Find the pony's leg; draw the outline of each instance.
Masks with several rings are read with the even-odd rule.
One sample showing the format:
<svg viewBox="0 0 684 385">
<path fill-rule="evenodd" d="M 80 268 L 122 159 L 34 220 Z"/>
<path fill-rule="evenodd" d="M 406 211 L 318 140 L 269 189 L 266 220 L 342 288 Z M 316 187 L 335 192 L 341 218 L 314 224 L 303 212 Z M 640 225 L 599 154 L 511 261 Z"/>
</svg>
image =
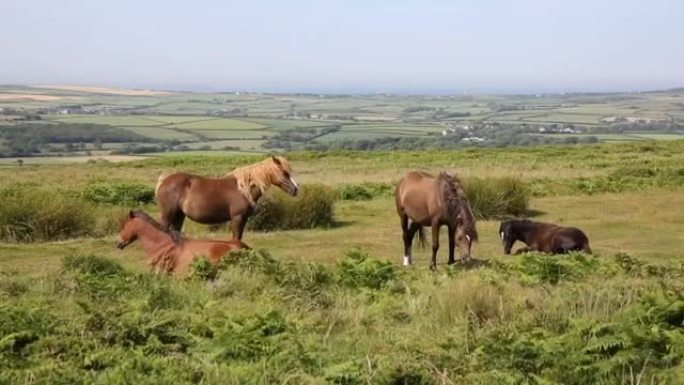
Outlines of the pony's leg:
<svg viewBox="0 0 684 385">
<path fill-rule="evenodd" d="M 231 227 L 233 235 L 233 239 L 236 240 L 241 240 L 243 235 L 244 229 L 246 226 L 246 222 L 245 218 L 241 215 L 237 215 L 233 217 L 231 217 Z"/>
<path fill-rule="evenodd" d="M 182 228 L 185 218 L 185 213 L 184 213 L 180 210 L 175 213 L 171 222 L 171 229 L 180 232 Z"/>
<path fill-rule="evenodd" d="M 402 232 L 402 238 L 404 246 L 403 266 L 409 266 L 412 262 L 411 250 L 412 238 L 409 234 L 410 234 L 409 224 L 409 220 L 408 216 L 404 214 L 400 216 L 400 221 Z"/>
<path fill-rule="evenodd" d="M 448 265 L 454 264 L 455 262 L 454 254 L 455 246 L 455 239 L 456 227 L 454 226 L 449 226 L 448 229 L 448 240 L 449 246 Z"/>
<path fill-rule="evenodd" d="M 432 257 L 430 267 L 431 270 L 436 270 L 437 266 L 436 267 L 436 262 L 437 252 L 439 248 L 439 224 L 434 224 L 431 226 L 432 230 Z"/>
<path fill-rule="evenodd" d="M 405 253 L 404 266 L 407 266 L 413 263 L 412 250 L 412 243 L 417 231 L 421 230 L 421 225 L 415 223 L 411 223 L 406 233 L 405 238 Z"/>
</svg>

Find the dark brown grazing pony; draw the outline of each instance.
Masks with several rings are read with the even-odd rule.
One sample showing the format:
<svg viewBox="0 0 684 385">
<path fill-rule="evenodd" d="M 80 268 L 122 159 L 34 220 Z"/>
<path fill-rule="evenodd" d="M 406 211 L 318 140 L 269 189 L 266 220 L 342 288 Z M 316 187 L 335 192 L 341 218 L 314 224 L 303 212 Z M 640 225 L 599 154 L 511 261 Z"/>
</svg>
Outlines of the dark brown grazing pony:
<svg viewBox="0 0 684 385">
<path fill-rule="evenodd" d="M 286 158 L 279 156 L 272 156 L 258 163 L 236 169 L 222 178 L 211 178 L 185 173 L 177 173 L 159 176 L 155 191 L 155 195 L 161 210 L 161 223 L 165 228 L 180 231 L 186 216 L 197 222 L 205 224 L 221 224 L 230 220 L 234 239 L 242 239 L 243 232 L 248 219 L 253 212 L 258 200 L 270 186 L 276 185 L 292 196 L 296 196 L 299 189 L 291 175 L 292 171 Z"/>
<path fill-rule="evenodd" d="M 561 254 L 573 251 L 583 251 L 590 254 L 592 253 L 587 236 L 579 229 L 572 227 L 563 227 L 552 224 L 522 220 L 513 219 L 502 222 L 500 226 L 499 233 L 505 254 L 510 254 L 513 244 L 517 241 L 521 241 L 528 246 L 516 251 L 516 254 L 531 251 L 536 251 L 555 254 Z"/>
<path fill-rule="evenodd" d="M 403 265 L 407 266 L 412 263 L 411 245 L 415 234 L 419 233 L 420 241 L 424 242 L 423 226 L 430 226 L 432 230 L 432 256 L 430 268 L 436 270 L 436 256 L 439 246 L 439 228 L 443 225 L 448 226 L 449 251 L 448 264 L 454 264 L 454 248 L 457 243 L 463 264 L 469 259 L 473 242 L 478 240 L 478 236 L 475 225 L 475 218 L 461 183 L 457 177 L 442 172 L 436 178 L 426 172 L 410 171 L 399 182 L 395 191 L 395 198 L 397 211 L 400 217 L 405 252 Z"/>
<path fill-rule="evenodd" d="M 178 273 L 182 274 L 186 272 L 193 260 L 198 257 L 205 257 L 210 263 L 215 264 L 219 262 L 222 256 L 232 250 L 243 249 L 250 249 L 247 245 L 238 240 L 225 241 L 221 240 L 199 239 L 185 239 L 178 232 L 168 231 L 147 214 L 141 211 L 131 211 L 121 222 L 121 228 L 115 246 L 122 249 L 137 239 L 139 239 L 143 248 L 148 256 L 147 262 L 153 272 L 164 272 L 169 274 Z"/>
</svg>

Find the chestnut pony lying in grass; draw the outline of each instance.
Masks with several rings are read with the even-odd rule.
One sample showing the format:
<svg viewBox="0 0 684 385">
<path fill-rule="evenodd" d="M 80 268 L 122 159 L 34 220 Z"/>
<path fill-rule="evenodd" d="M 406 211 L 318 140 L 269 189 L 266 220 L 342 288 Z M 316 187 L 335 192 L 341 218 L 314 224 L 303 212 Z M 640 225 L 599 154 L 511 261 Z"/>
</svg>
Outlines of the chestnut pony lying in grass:
<svg viewBox="0 0 684 385">
<path fill-rule="evenodd" d="M 514 219 L 503 221 L 500 226 L 499 233 L 505 254 L 510 254 L 513 244 L 517 241 L 521 241 L 528 246 L 516 251 L 516 254 L 531 251 L 535 251 L 554 254 L 560 254 L 567 253 L 571 251 L 583 251 L 590 254 L 592 253 L 587 236 L 579 229 L 572 227 L 562 227 L 557 225 L 526 220 Z"/>
<path fill-rule="evenodd" d="M 182 237 L 180 233 L 166 230 L 158 222 L 142 211 L 130 211 L 128 215 L 122 220 L 121 229 L 117 237 L 116 246 L 122 249 L 139 238 L 143 248 L 148 256 L 148 263 L 152 271 L 159 272 L 184 274 L 195 258 L 204 257 L 212 264 L 218 263 L 223 255 L 233 250 L 242 249 L 250 249 L 247 245 L 238 240 L 186 239 Z"/>
</svg>

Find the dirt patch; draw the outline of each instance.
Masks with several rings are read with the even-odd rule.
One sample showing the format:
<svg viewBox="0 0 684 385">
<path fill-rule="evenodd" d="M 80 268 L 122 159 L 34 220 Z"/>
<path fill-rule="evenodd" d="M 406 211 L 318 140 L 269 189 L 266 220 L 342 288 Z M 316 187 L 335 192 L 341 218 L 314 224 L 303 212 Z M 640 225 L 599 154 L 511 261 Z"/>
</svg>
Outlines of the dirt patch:
<svg viewBox="0 0 684 385">
<path fill-rule="evenodd" d="M 140 160 L 149 158 L 150 157 L 131 155 L 95 155 L 91 156 L 44 156 L 15 158 L 0 158 L 0 165 L 16 165 L 18 158 L 22 160 L 23 164 L 58 164 L 81 163 L 85 163 L 89 161 L 103 161 L 114 162 L 114 163 Z"/>
<path fill-rule="evenodd" d="M 0 94 L 0 100 L 22 100 L 45 101 L 50 101 L 62 99 L 65 99 L 65 97 L 52 95 L 32 94 L 24 94 L 9 93 L 5 94 Z"/>
<path fill-rule="evenodd" d="M 117 95 L 136 96 L 148 96 L 171 95 L 175 94 L 175 93 L 163 91 L 146 90 L 132 89 L 126 89 L 103 87 L 73 86 L 63 85 L 48 85 L 44 86 L 37 86 L 33 88 L 55 89 L 56 90 L 74 91 L 88 93 Z"/>
</svg>

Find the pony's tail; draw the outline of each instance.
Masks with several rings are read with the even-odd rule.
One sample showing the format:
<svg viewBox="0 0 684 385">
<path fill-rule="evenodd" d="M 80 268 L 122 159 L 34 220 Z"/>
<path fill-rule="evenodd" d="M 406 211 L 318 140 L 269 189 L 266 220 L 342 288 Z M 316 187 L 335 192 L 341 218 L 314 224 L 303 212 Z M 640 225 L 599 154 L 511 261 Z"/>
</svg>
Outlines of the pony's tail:
<svg viewBox="0 0 684 385">
<path fill-rule="evenodd" d="M 426 244 L 426 239 L 424 229 L 421 225 L 416 233 L 417 233 L 418 237 L 418 244 L 421 248 L 425 248 Z"/>
</svg>

